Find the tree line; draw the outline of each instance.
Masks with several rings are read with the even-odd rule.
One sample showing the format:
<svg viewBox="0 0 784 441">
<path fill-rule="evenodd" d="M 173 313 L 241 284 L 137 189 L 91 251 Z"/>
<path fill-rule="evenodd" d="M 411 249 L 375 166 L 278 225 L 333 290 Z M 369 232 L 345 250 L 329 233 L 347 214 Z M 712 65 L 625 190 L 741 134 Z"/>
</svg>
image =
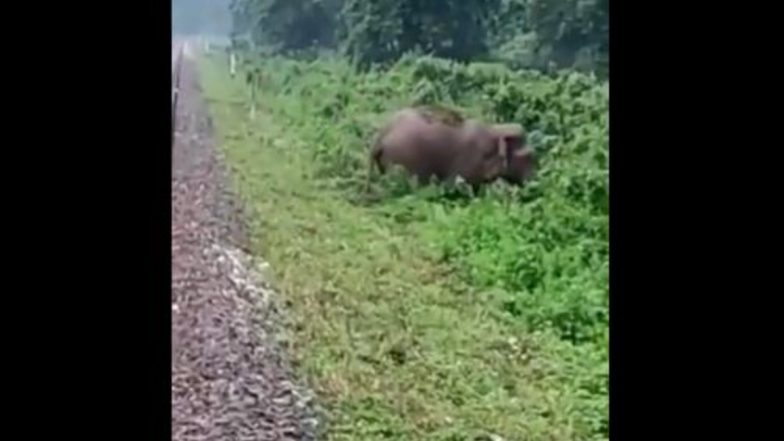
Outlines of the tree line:
<svg viewBox="0 0 784 441">
<path fill-rule="evenodd" d="M 408 51 L 461 61 L 500 61 L 516 68 L 534 68 L 538 69 L 567 68 L 596 72 L 601 76 L 607 76 L 609 60 L 608 0 L 231 0 L 232 38 L 238 45 L 242 40 L 275 53 L 292 54 L 322 50 L 335 50 L 347 56 L 362 67 L 395 61 Z"/>
</svg>

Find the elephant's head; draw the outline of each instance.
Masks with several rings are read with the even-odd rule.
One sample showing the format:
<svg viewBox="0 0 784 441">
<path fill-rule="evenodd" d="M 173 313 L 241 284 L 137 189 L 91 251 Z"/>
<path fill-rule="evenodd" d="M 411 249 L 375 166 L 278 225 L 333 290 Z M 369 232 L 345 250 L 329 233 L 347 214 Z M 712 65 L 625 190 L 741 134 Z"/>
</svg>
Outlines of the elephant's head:
<svg viewBox="0 0 784 441">
<path fill-rule="evenodd" d="M 500 177 L 514 184 L 520 184 L 533 177 L 536 166 L 536 159 L 532 149 L 527 144 L 526 135 L 523 127 L 519 124 L 498 124 L 491 126 L 491 131 L 497 150 L 497 157 L 500 158 L 500 168 L 496 168 L 496 173 L 493 177 Z"/>
</svg>

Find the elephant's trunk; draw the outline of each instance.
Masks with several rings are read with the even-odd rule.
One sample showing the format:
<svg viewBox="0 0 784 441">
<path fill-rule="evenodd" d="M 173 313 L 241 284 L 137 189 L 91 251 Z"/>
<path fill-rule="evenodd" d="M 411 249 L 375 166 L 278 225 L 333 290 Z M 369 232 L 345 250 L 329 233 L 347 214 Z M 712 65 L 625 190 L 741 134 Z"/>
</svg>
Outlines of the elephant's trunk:
<svg viewBox="0 0 784 441">
<path fill-rule="evenodd" d="M 365 189 L 368 194 L 370 190 L 370 185 L 374 166 L 377 168 L 380 174 L 385 174 L 385 169 L 381 161 L 381 158 L 383 154 L 383 148 L 380 142 L 380 137 L 374 145 L 370 153 L 369 158 L 368 164 L 367 177 Z"/>
</svg>

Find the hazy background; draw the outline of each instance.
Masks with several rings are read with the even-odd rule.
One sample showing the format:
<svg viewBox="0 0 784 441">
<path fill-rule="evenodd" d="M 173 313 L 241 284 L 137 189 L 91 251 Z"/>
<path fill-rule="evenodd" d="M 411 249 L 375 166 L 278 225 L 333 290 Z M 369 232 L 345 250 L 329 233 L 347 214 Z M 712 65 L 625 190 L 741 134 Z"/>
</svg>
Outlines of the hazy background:
<svg viewBox="0 0 784 441">
<path fill-rule="evenodd" d="M 172 29 L 173 35 L 193 35 L 216 36 L 228 36 L 231 29 L 231 19 L 229 9 L 229 4 L 231 0 L 172 0 Z"/>
</svg>

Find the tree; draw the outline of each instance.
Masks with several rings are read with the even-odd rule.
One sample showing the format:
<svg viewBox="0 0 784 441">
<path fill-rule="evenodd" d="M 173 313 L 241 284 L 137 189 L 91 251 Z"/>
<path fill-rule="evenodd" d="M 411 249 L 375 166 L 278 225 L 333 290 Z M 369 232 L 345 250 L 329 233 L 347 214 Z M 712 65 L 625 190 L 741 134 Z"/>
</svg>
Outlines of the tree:
<svg viewBox="0 0 784 441">
<path fill-rule="evenodd" d="M 344 52 L 362 65 L 395 60 L 404 53 L 413 50 L 418 50 L 437 56 L 466 61 L 484 55 L 487 51 L 488 34 L 487 30 L 492 18 L 501 4 L 501 0 L 430 0 L 426 1 L 408 0 L 345 0 L 341 18 L 343 28 L 340 37 Z"/>
<path fill-rule="evenodd" d="M 339 48 L 362 68 L 372 64 L 393 62 L 406 52 L 415 51 L 455 60 L 468 61 L 491 57 L 515 67 L 544 68 L 552 64 L 561 68 L 579 68 L 597 70 L 606 74 L 609 61 L 608 0 L 230 0 L 235 34 L 249 35 L 252 41 L 276 52 L 289 53 L 313 47 Z"/>
<path fill-rule="evenodd" d="M 236 34 L 248 33 L 254 42 L 261 45 L 271 46 L 281 52 L 294 51 L 311 47 L 332 47 L 335 43 L 334 36 L 337 14 L 341 0 L 232 0 L 232 8 Z"/>
<path fill-rule="evenodd" d="M 608 37 L 608 0 L 529 0 L 529 20 L 531 28 L 536 34 L 539 42 L 539 50 L 547 53 L 549 58 L 560 67 L 572 67 L 581 52 L 587 54 L 596 60 L 609 56 Z"/>
</svg>

